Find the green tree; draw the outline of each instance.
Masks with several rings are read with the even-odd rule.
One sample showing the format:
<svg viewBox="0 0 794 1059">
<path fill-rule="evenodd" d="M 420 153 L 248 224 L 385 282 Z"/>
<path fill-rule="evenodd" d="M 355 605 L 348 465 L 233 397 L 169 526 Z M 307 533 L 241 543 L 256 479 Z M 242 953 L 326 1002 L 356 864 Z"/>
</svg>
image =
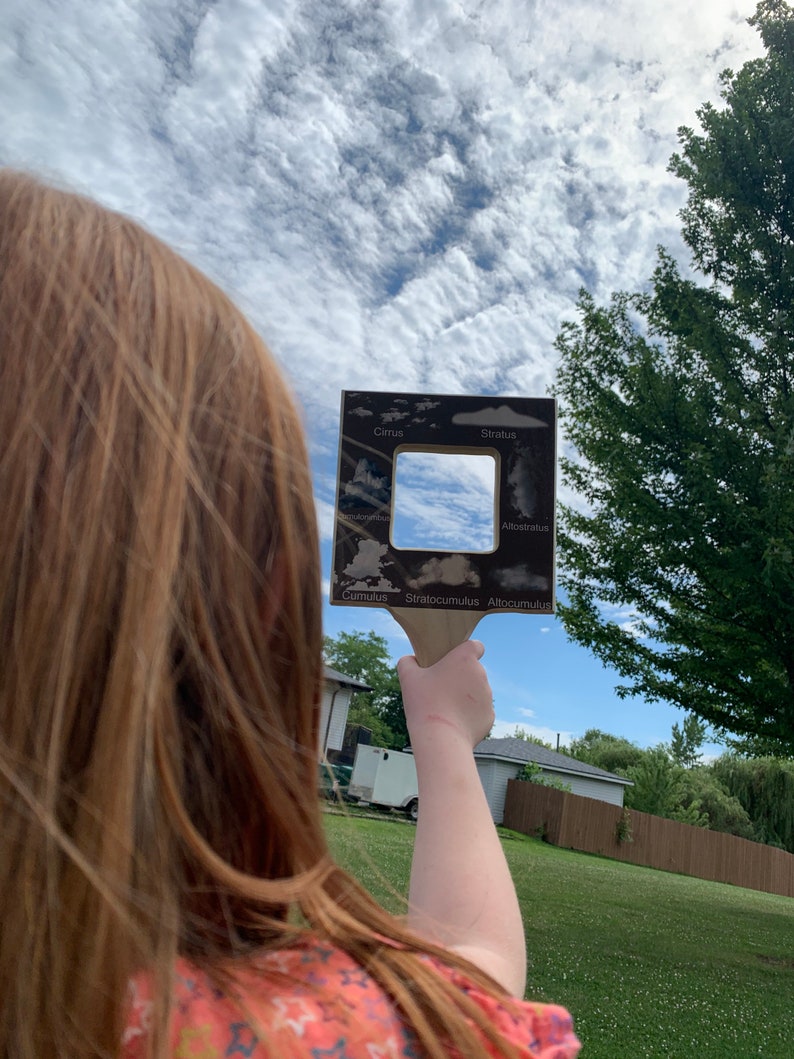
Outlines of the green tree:
<svg viewBox="0 0 794 1059">
<path fill-rule="evenodd" d="M 391 746 L 395 749 L 402 749 L 410 743 L 406 722 L 399 679 L 397 675 L 396 667 L 392 666 L 392 670 L 388 680 L 382 688 L 378 700 L 378 708 L 381 715 L 393 733 Z"/>
<path fill-rule="evenodd" d="M 569 599 L 559 610 L 570 637 L 591 649 L 623 678 L 617 693 L 673 702 L 720 729 L 789 752 L 794 746 L 794 407 L 794 13 L 784 0 L 764 0 L 750 21 L 762 34 L 766 55 L 723 75 L 722 108 L 707 103 L 697 112 L 701 130 L 679 129 L 680 150 L 670 168 L 689 185 L 682 229 L 698 279 L 686 276 L 663 250 L 648 293 L 616 293 L 607 307 L 582 292 L 578 320 L 564 325 L 557 343 L 561 358 L 556 387 L 565 432 L 575 451 L 562 460 L 563 479 L 582 501 L 562 508 L 559 538 L 563 584 Z M 612 616 L 629 605 L 637 618 L 628 628 Z"/>
<path fill-rule="evenodd" d="M 349 723 L 360 723 L 373 730 L 373 743 L 395 749 L 402 749 L 408 744 L 408 736 L 396 667 L 392 664 L 386 639 L 371 631 L 365 634 L 341 632 L 336 638 L 324 636 L 323 651 L 328 665 L 348 676 L 364 681 L 374 690 L 370 693 L 352 696 L 348 719 Z"/>
<path fill-rule="evenodd" d="M 794 762 L 773 757 L 750 759 L 734 754 L 723 754 L 712 766 L 713 774 L 726 790 L 739 801 L 752 821 L 759 841 L 778 846 L 794 854 Z"/>
<path fill-rule="evenodd" d="M 626 788 L 625 803 L 631 808 L 654 815 L 667 817 L 679 806 L 681 790 L 679 772 L 672 763 L 663 745 L 643 751 L 639 762 L 628 769 L 627 774 L 634 786 Z"/>
<path fill-rule="evenodd" d="M 692 714 L 687 714 L 680 727 L 676 722 L 673 726 L 670 747 L 670 756 L 674 763 L 688 769 L 698 765 L 702 757 L 701 749 L 707 732 L 707 725 Z"/>
<path fill-rule="evenodd" d="M 709 819 L 701 811 L 700 804 L 696 799 L 686 803 L 684 782 L 685 770 L 672 761 L 665 746 L 661 745 L 644 751 L 639 763 L 629 768 L 627 772 L 628 778 L 632 780 L 634 786 L 626 788 L 625 803 L 629 808 L 696 826 L 706 827 Z"/>
<path fill-rule="evenodd" d="M 515 738 L 538 745 L 550 750 L 554 749 L 550 743 L 545 741 L 529 732 L 521 726 L 516 725 L 512 735 L 508 738 Z"/>
<path fill-rule="evenodd" d="M 711 830 L 727 833 L 750 840 L 759 841 L 760 835 L 749 815 L 739 800 L 728 792 L 709 766 L 699 766 L 685 770 L 682 778 L 681 806 L 689 811 L 694 806 L 699 813 L 704 813 L 708 821 L 706 826 Z"/>
<path fill-rule="evenodd" d="M 400 749 L 397 745 L 393 732 L 381 715 L 366 700 L 366 695 L 358 694 L 352 697 L 347 718 L 347 725 L 360 725 L 370 730 L 371 734 L 371 742 L 373 746 Z"/>
<path fill-rule="evenodd" d="M 594 728 L 587 730 L 582 737 L 572 740 L 567 750 L 570 756 L 599 768 L 621 775 L 628 775 L 628 769 L 640 763 L 645 753 L 640 747 L 624 738 Z"/>
</svg>

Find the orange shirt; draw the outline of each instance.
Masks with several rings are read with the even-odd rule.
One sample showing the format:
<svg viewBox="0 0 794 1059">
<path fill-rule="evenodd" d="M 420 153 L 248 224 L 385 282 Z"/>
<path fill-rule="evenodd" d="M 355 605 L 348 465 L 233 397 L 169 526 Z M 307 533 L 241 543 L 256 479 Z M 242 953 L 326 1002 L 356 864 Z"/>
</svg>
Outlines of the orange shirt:
<svg viewBox="0 0 794 1059">
<path fill-rule="evenodd" d="M 418 1044 L 389 999 L 372 978 L 343 951 L 309 939 L 302 946 L 260 954 L 239 978 L 239 999 L 234 999 L 217 989 L 206 975 L 182 960 L 177 963 L 171 1037 L 173 1059 L 403 1059 L 421 1059 Z M 521 1055 L 536 1059 L 574 1059 L 580 1049 L 568 1012 L 555 1005 L 527 1002 L 502 1005 L 457 972 L 436 963 L 439 972 L 463 989 L 487 1014 L 506 1039 L 521 1049 Z M 146 976 L 141 976 L 131 984 L 130 1012 L 123 1042 L 123 1059 L 136 1059 L 143 1055 L 152 997 Z"/>
</svg>

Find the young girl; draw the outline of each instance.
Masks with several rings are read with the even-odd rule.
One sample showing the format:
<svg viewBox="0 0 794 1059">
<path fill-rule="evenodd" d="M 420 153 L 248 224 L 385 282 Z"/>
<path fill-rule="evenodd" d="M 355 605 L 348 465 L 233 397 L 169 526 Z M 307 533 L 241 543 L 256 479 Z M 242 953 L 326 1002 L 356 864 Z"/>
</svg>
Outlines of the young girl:
<svg viewBox="0 0 794 1059">
<path fill-rule="evenodd" d="M 328 855 L 316 790 L 321 649 L 319 571 L 313 499 L 299 419 L 277 368 L 246 320 L 204 276 L 132 222 L 78 197 L 8 171 L 0 174 L 0 1031 L 3 1059 L 263 1056 L 363 1059 L 451 1055 L 573 1057 L 579 1048 L 563 1009 L 511 1000 L 524 991 L 524 943 L 517 901 L 473 763 L 472 748 L 487 732 L 494 716 L 479 644 L 467 642 L 427 671 L 406 657 L 399 668 L 422 799 L 406 922 L 387 915 Z"/>
</svg>

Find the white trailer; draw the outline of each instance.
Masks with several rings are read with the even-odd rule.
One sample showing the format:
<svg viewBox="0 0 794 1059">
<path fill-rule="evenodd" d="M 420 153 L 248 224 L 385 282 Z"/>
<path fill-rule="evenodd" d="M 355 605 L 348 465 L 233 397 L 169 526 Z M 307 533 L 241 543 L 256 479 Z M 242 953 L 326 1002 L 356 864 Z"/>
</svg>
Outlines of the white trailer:
<svg viewBox="0 0 794 1059">
<path fill-rule="evenodd" d="M 415 762 L 412 754 L 360 744 L 357 748 L 347 796 L 353 799 L 375 805 L 403 809 L 410 818 L 416 820 L 418 816 L 418 789 Z"/>
</svg>

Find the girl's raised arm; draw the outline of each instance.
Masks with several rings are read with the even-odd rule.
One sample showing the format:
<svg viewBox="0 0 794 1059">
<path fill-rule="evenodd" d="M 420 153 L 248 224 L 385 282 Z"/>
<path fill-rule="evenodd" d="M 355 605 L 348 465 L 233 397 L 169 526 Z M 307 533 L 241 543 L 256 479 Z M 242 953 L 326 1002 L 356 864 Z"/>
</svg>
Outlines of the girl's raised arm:
<svg viewBox="0 0 794 1059">
<path fill-rule="evenodd" d="M 485 670 L 479 661 L 485 648 L 477 641 L 466 641 L 428 669 L 420 668 L 412 655 L 401 659 L 398 667 L 408 728 L 417 769 L 419 792 L 419 813 L 409 895 L 409 924 L 415 931 L 466 957 L 518 997 L 524 994 L 526 969 L 525 940 L 516 893 L 474 761 L 473 747 L 488 734 L 494 719 L 492 696 Z"/>
</svg>

